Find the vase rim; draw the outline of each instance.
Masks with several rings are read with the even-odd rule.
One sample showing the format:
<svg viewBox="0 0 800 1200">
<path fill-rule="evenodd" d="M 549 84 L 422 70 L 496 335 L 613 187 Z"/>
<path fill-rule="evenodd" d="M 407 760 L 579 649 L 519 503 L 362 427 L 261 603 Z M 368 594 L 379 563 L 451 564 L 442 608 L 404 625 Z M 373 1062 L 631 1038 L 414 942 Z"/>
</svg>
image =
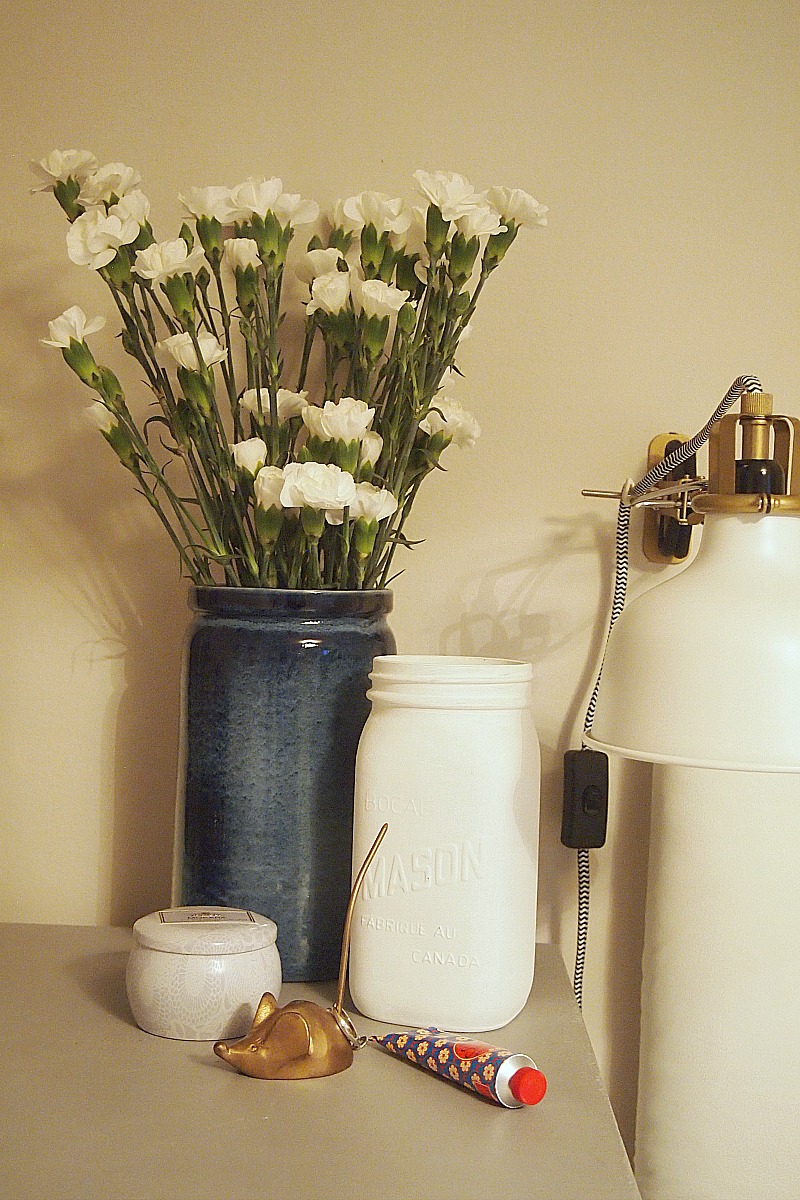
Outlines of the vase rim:
<svg viewBox="0 0 800 1200">
<path fill-rule="evenodd" d="M 362 614 L 389 613 L 393 606 L 393 592 L 389 589 L 336 590 L 332 589 L 292 589 L 222 586 L 190 586 L 188 601 L 191 608 L 197 611 L 239 611 L 262 612 L 266 611 Z"/>
</svg>

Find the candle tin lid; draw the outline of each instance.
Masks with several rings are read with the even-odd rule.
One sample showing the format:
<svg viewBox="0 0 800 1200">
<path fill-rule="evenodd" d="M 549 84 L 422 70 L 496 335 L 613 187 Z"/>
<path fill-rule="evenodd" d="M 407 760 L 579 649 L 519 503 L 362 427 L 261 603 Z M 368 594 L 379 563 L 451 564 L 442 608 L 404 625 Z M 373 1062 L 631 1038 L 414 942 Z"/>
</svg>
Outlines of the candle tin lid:
<svg viewBox="0 0 800 1200">
<path fill-rule="evenodd" d="M 216 955 L 241 953 L 261 949 L 274 944 L 277 936 L 277 926 L 271 919 L 249 910 L 212 906 L 188 906 L 157 911 L 137 919 L 133 927 L 134 941 L 140 945 L 163 952 L 191 955 Z"/>
</svg>

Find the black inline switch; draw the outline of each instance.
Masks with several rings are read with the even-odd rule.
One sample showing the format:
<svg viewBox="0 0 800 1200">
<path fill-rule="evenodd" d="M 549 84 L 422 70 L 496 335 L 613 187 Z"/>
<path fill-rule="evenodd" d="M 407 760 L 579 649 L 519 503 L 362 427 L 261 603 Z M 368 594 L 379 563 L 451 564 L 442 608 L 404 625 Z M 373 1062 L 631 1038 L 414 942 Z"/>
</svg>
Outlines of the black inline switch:
<svg viewBox="0 0 800 1200">
<path fill-rule="evenodd" d="M 588 750 L 568 750 L 564 757 L 564 792 L 561 840 L 565 846 L 575 849 L 599 848 L 604 845 L 606 838 L 608 803 L 608 758 L 604 752 Z"/>
</svg>

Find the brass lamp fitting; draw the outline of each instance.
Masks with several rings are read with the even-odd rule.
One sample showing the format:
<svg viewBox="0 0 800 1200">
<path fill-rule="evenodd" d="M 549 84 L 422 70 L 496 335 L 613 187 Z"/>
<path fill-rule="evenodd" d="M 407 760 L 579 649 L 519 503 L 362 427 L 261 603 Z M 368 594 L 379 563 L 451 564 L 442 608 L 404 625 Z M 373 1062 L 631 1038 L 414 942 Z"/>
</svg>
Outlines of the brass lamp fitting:
<svg viewBox="0 0 800 1200">
<path fill-rule="evenodd" d="M 702 514 L 710 512 L 737 513 L 800 513 L 800 419 L 772 413 L 773 397 L 770 393 L 753 392 L 742 394 L 739 413 L 729 413 L 716 424 L 709 434 L 709 474 L 707 491 L 693 498 L 692 505 L 695 512 Z M 763 492 L 743 493 L 736 490 L 737 460 L 774 460 L 782 470 L 785 480 L 785 491 L 777 494 Z M 739 435 L 741 439 L 741 451 L 737 454 Z"/>
<path fill-rule="evenodd" d="M 800 419 L 772 413 L 773 395 L 761 392 L 747 392 L 741 396 L 739 413 L 729 413 L 713 425 L 708 436 L 709 479 L 698 477 L 693 459 L 681 464 L 658 484 L 639 494 L 630 481 L 618 492 L 583 489 L 582 495 L 619 499 L 623 505 L 644 508 L 643 551 L 648 560 L 664 564 L 677 563 L 687 558 L 692 525 L 703 523 L 705 513 L 776 514 L 800 513 Z M 655 436 L 648 449 L 648 471 L 659 464 L 687 440 L 674 432 Z M 760 487 L 762 480 L 770 486 Z"/>
</svg>

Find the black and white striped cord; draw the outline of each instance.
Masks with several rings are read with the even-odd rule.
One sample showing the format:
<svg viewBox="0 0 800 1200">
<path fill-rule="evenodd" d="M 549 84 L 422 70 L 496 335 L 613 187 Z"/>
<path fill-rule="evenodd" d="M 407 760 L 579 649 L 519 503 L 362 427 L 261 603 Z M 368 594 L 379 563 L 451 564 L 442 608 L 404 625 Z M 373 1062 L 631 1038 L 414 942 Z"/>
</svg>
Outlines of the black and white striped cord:
<svg viewBox="0 0 800 1200">
<path fill-rule="evenodd" d="M 577 849 L 578 889 L 577 936 L 574 978 L 574 992 L 578 1007 L 582 1009 L 584 967 L 588 936 L 590 888 L 590 864 L 589 849 Z"/>
<path fill-rule="evenodd" d="M 606 637 L 606 647 L 612 630 L 625 605 L 628 579 L 630 515 L 632 502 L 660 483 L 677 467 L 692 457 L 707 440 L 712 428 L 739 399 L 744 392 L 755 392 L 763 390 L 757 377 L 745 375 L 736 379 L 705 425 L 691 438 L 682 444 L 663 460 L 652 468 L 631 488 L 626 490 L 620 501 L 616 525 L 614 585 L 610 617 Z M 582 1007 L 583 979 L 588 936 L 590 889 L 589 850 L 580 848 L 577 852 L 578 862 L 578 900 L 577 937 L 574 980 L 574 993 L 579 1007 Z M 603 670 L 602 660 L 584 718 L 583 735 L 588 735 L 592 729 Z"/>
</svg>

